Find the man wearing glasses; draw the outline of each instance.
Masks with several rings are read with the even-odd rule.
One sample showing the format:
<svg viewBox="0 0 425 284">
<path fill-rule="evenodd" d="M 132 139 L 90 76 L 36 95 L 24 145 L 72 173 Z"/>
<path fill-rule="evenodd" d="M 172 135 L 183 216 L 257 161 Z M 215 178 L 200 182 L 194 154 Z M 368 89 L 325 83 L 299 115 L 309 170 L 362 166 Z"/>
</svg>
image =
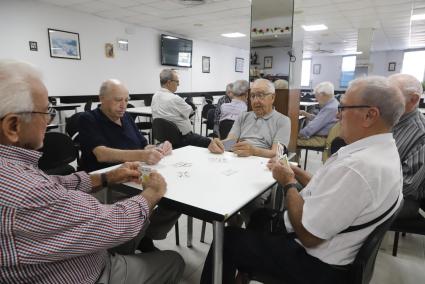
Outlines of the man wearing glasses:
<svg viewBox="0 0 425 284">
<path fill-rule="evenodd" d="M 169 69 L 163 69 L 160 74 L 160 81 L 161 89 L 156 92 L 153 96 L 151 106 L 153 119 L 160 118 L 173 122 L 179 129 L 182 135 L 182 145 L 178 146 L 185 146 L 190 145 L 207 148 L 211 140 L 211 139 L 192 132 L 192 125 L 190 121 L 190 117 L 193 113 L 192 107 L 186 103 L 184 99 L 177 95 L 175 93 L 179 84 L 179 79 L 176 71 Z"/>
<path fill-rule="evenodd" d="M 15 61 L 0 60 L 0 228 L 1 234 L 0 259 L 0 283 L 124 283 L 145 283 L 149 280 L 153 283 L 178 283 L 183 271 L 184 263 L 182 259 L 177 253 L 169 251 L 130 255 L 110 254 L 107 250 L 137 237 L 148 224 L 149 215 L 166 191 L 166 183 L 160 174 L 152 173 L 148 182 L 144 183 L 144 191 L 138 195 L 111 205 L 100 204 L 90 193 L 94 192 L 104 185 L 139 180 L 140 176 L 137 163 L 128 163 L 116 169 L 100 174 L 88 174 L 84 172 L 79 172 L 66 176 L 48 176 L 36 165 L 42 153 L 35 150 L 42 148 L 45 131 L 54 114 L 48 107 L 48 92 L 41 80 L 40 74 L 29 64 Z"/>
<path fill-rule="evenodd" d="M 296 166 L 289 166 L 273 159 L 268 164 L 273 176 L 283 189 L 286 210 L 281 216 L 280 230 L 274 234 L 227 227 L 224 233 L 223 264 L 223 283 L 235 283 L 235 270 L 255 274 L 272 276 L 280 283 L 315 283 L 319 284 L 332 283 L 349 283 L 349 269 L 365 239 L 375 228 L 394 214 L 402 201 L 402 177 L 398 152 L 391 130 L 404 111 L 404 100 L 398 89 L 390 85 L 389 81 L 383 77 L 368 77 L 354 80 L 341 100 L 338 116 L 341 126 L 341 136 L 348 145 L 340 149 L 336 154 L 332 155 L 313 177 Z M 210 283 L 212 254 L 208 255 L 202 275 L 201 283 Z M 297 181 L 305 186 L 300 193 L 296 187 Z"/>
</svg>

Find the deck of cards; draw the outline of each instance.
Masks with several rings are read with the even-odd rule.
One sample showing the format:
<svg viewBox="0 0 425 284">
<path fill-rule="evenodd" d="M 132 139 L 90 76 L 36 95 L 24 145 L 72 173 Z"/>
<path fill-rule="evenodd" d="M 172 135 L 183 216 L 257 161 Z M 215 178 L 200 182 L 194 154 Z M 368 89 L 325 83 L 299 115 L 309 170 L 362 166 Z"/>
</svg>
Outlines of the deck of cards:
<svg viewBox="0 0 425 284">
<path fill-rule="evenodd" d="M 141 182 L 147 182 L 149 180 L 149 176 L 152 171 L 152 169 L 148 167 L 141 165 L 139 165 L 140 178 L 139 178 Z"/>
</svg>

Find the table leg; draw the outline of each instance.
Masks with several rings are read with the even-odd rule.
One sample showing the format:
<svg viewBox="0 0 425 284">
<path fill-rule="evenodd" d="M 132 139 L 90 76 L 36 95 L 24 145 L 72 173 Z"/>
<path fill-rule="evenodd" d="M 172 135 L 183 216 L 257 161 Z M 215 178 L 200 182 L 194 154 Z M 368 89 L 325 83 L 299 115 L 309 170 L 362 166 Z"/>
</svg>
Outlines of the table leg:
<svg viewBox="0 0 425 284">
<path fill-rule="evenodd" d="M 192 247 L 193 231 L 193 217 L 189 216 L 187 218 L 187 247 L 191 248 Z"/>
<path fill-rule="evenodd" d="M 216 284 L 221 284 L 222 282 L 223 259 L 223 246 L 224 226 L 224 222 L 213 221 L 214 240 L 214 244 L 213 267 L 213 283 Z"/>
</svg>

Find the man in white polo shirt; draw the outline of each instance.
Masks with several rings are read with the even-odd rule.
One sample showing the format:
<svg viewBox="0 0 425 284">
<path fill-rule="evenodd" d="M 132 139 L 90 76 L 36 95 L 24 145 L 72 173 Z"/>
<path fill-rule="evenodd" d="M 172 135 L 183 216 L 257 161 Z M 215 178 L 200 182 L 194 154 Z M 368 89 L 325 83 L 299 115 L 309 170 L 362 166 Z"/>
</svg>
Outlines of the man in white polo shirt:
<svg viewBox="0 0 425 284">
<path fill-rule="evenodd" d="M 399 90 L 393 86 L 383 77 L 370 77 L 358 79 L 352 82 L 341 102 L 338 115 L 341 125 L 341 136 L 348 144 L 331 157 L 313 177 L 297 167 L 289 167 L 273 160 L 268 165 L 274 177 L 283 187 L 287 211 L 283 214 L 284 229 L 291 234 L 283 233 L 273 234 L 228 227 L 225 229 L 223 255 L 223 283 L 234 283 L 235 269 L 245 272 L 270 275 L 285 283 L 348 283 L 348 267 L 353 261 L 359 249 L 369 234 L 396 211 L 402 200 L 402 176 L 397 148 L 390 130 L 398 121 L 404 110 L 404 100 Z M 211 283 L 211 252 L 203 269 L 201 283 Z M 372 221 L 374 222 L 358 230 L 348 231 L 355 226 L 360 226 Z M 295 184 L 298 181 L 306 187 L 299 193 Z"/>
</svg>

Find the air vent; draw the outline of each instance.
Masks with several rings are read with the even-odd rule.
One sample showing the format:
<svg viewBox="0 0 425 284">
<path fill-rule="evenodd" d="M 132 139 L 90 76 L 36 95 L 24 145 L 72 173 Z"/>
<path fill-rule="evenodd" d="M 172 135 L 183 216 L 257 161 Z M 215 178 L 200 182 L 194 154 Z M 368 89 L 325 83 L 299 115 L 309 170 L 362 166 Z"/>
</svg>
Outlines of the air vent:
<svg viewBox="0 0 425 284">
<path fill-rule="evenodd" d="M 190 6 L 199 5 L 206 3 L 206 1 L 204 0 L 180 0 L 179 2 L 183 4 L 184 5 Z"/>
</svg>

